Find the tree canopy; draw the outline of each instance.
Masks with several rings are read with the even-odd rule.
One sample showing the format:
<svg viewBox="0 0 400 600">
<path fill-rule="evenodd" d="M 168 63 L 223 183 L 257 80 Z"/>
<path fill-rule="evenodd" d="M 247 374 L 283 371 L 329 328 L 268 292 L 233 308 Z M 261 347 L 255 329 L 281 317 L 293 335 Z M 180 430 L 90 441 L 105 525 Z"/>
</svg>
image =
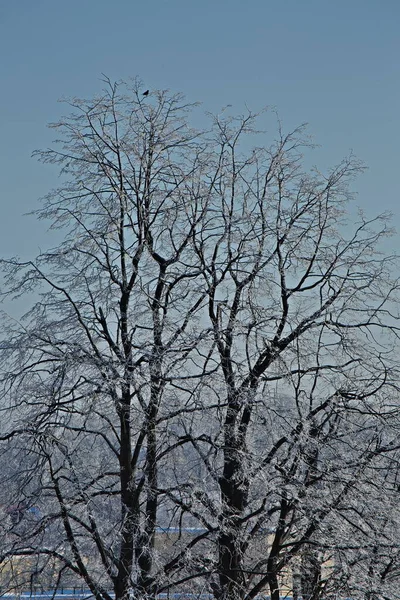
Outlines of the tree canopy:
<svg viewBox="0 0 400 600">
<path fill-rule="evenodd" d="M 385 214 L 369 219 L 360 212 L 352 224 L 347 208 L 353 179 L 363 167 L 352 155 L 326 173 L 305 169 L 303 155 L 311 146 L 303 126 L 287 133 L 277 119 L 275 133 L 263 132 L 263 113 L 231 117 L 228 110 L 210 118 L 208 128 L 199 131 L 190 126 L 191 105 L 179 94 L 156 90 L 144 95 L 139 82 L 115 84 L 107 80 L 104 92 L 93 100 L 69 100 L 69 115 L 52 125 L 58 136 L 54 148 L 35 153 L 39 160 L 59 166 L 62 184 L 46 196 L 36 215 L 60 230 L 60 244 L 28 262 L 4 258 L 5 296 L 32 295 L 32 305 L 20 323 L 4 317 L 1 370 L 3 419 L 1 428 L 3 539 L 0 554 L 3 580 L 11 587 L 44 580 L 55 587 L 79 581 L 99 600 L 153 598 L 163 592 L 207 593 L 219 600 L 250 600 L 264 593 L 277 600 L 284 591 L 307 600 L 342 597 L 399 598 L 398 489 L 399 428 L 398 373 L 398 259 L 383 252 L 385 238 L 391 233 Z"/>
</svg>

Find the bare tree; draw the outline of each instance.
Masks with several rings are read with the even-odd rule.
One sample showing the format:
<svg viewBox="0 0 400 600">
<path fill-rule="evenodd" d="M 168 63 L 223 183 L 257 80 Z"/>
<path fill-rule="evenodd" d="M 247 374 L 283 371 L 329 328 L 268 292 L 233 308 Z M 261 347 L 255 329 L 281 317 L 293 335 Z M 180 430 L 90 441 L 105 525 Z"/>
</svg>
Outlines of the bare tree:
<svg viewBox="0 0 400 600">
<path fill-rule="evenodd" d="M 49 220 L 64 236 L 60 245 L 29 262 L 6 260 L 7 295 L 35 294 L 35 301 L 21 324 L 10 322 L 5 329 L 3 348 L 3 457 L 11 464 L 6 476 L 13 482 L 2 502 L 13 506 L 24 500 L 20 521 L 7 521 L 2 556 L 4 566 L 13 557 L 31 557 L 37 573 L 47 573 L 54 585 L 79 578 L 97 599 L 154 598 L 164 591 L 211 592 L 218 600 L 250 600 L 269 589 L 272 600 L 280 598 L 283 578 L 300 565 L 301 595 L 313 600 L 348 586 L 344 565 L 371 546 L 369 532 L 359 524 L 360 518 L 377 530 L 364 504 L 367 492 L 378 502 L 378 489 L 393 494 L 398 451 L 396 258 L 377 253 L 381 242 L 389 233 L 384 215 L 368 221 L 362 214 L 351 228 L 345 210 L 351 179 L 363 169 L 352 155 L 327 174 L 302 169 L 302 152 L 310 146 L 302 127 L 286 135 L 279 124 L 275 142 L 258 146 L 260 115 L 214 118 L 209 131 L 195 131 L 187 125 L 191 106 L 179 95 L 153 91 L 144 102 L 138 81 L 127 87 L 107 82 L 105 93 L 91 101 L 71 100 L 72 114 L 53 126 L 61 136 L 54 149 L 36 153 L 42 161 L 60 165 L 63 184 L 46 197 L 37 217 Z M 393 504 L 386 512 L 394 520 Z"/>
</svg>

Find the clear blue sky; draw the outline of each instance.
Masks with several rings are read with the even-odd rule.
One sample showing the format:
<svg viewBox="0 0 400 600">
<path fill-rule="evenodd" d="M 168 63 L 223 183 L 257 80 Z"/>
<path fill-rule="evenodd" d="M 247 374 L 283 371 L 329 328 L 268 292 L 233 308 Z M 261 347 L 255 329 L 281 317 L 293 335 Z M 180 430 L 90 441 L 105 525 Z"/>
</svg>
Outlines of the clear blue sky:
<svg viewBox="0 0 400 600">
<path fill-rule="evenodd" d="M 185 93 L 190 101 L 203 101 L 205 110 L 218 111 L 223 105 L 232 104 L 239 113 L 246 104 L 255 111 L 267 104 L 276 106 L 285 124 L 292 126 L 308 121 L 316 142 L 323 146 L 315 154 L 313 162 L 324 165 L 336 163 L 351 150 L 369 166 L 369 171 L 353 186 L 358 195 L 357 201 L 369 214 L 388 209 L 394 212 L 393 222 L 400 228 L 399 192 L 400 84 L 400 0 L 106 0 L 0 0 L 1 97 L 0 177 L 1 184 L 0 255 L 20 255 L 25 258 L 48 246 L 44 225 L 20 215 L 36 207 L 37 199 L 57 183 L 55 172 L 30 158 L 32 150 L 50 145 L 52 134 L 45 126 L 61 114 L 62 108 L 57 99 L 63 96 L 91 96 L 101 89 L 101 72 L 113 79 L 140 76 L 148 88 L 167 88 Z"/>
</svg>

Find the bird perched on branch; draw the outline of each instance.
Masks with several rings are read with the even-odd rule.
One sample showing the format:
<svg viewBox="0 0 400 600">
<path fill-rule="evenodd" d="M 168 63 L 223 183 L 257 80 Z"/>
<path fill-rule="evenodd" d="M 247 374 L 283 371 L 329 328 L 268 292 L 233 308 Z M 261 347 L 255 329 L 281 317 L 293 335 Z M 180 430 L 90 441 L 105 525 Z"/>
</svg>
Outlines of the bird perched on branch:
<svg viewBox="0 0 400 600">
<path fill-rule="evenodd" d="M 143 94 L 143 96 L 148 96 L 149 94 L 149 90 L 146 90 Z"/>
</svg>

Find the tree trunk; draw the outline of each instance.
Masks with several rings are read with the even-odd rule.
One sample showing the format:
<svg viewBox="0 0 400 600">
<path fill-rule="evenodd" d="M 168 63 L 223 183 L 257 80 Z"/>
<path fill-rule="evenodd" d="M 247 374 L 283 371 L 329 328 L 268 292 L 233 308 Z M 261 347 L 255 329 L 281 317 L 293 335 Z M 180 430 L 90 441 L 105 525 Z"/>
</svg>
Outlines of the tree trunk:
<svg viewBox="0 0 400 600">
<path fill-rule="evenodd" d="M 301 573 L 301 580 L 302 600 L 319 600 L 321 589 L 321 562 L 316 554 L 313 550 L 306 550 L 302 558 Z"/>
<path fill-rule="evenodd" d="M 223 508 L 220 531 L 218 539 L 219 563 L 220 600 L 239 600 L 245 596 L 245 577 L 243 569 L 243 546 L 241 538 L 241 525 L 240 518 L 247 504 L 248 481 L 244 473 L 242 457 L 240 453 L 238 439 L 234 429 L 234 425 L 238 412 L 229 407 L 225 423 L 225 440 L 223 476 L 219 479 Z"/>
<path fill-rule="evenodd" d="M 128 392 L 126 399 L 119 410 L 121 438 L 120 449 L 121 506 L 123 517 L 123 524 L 121 534 L 121 542 L 117 576 L 114 579 L 114 588 L 116 600 L 129 600 L 131 584 L 131 576 L 134 558 L 134 542 L 137 525 L 137 518 L 135 514 L 135 493 L 132 472 L 131 458 L 132 454 L 131 445 L 130 404 Z"/>
</svg>

